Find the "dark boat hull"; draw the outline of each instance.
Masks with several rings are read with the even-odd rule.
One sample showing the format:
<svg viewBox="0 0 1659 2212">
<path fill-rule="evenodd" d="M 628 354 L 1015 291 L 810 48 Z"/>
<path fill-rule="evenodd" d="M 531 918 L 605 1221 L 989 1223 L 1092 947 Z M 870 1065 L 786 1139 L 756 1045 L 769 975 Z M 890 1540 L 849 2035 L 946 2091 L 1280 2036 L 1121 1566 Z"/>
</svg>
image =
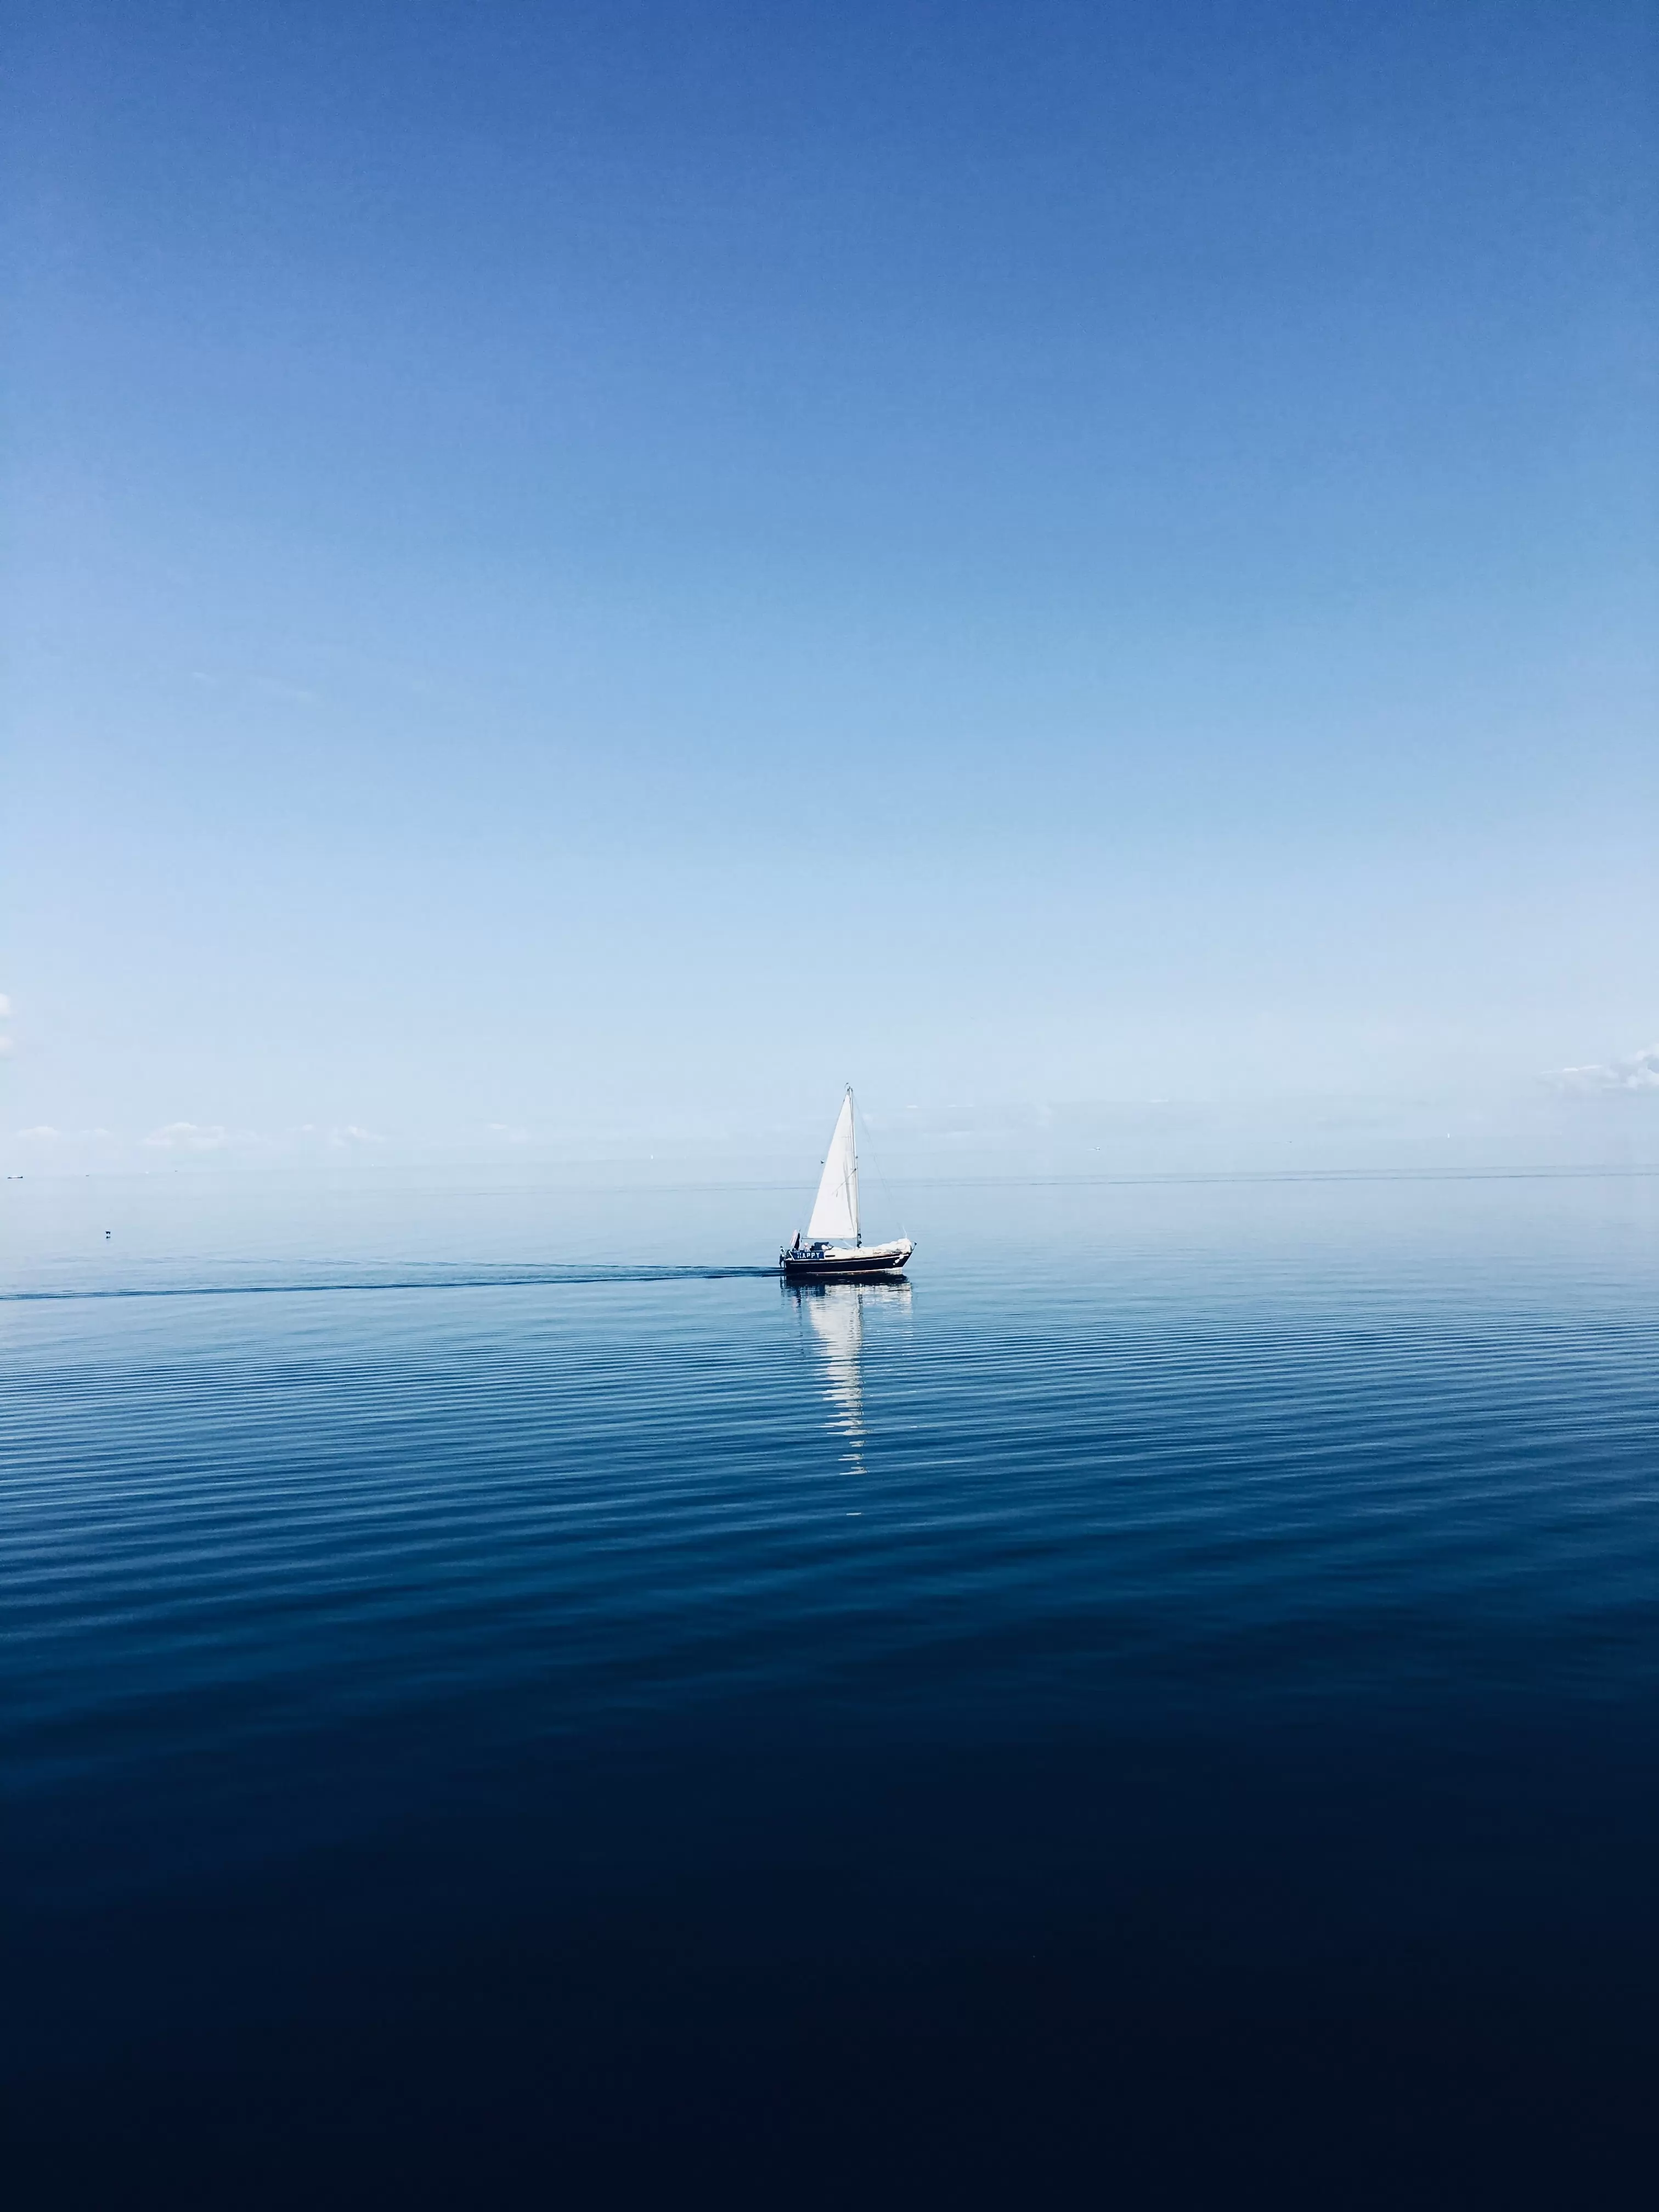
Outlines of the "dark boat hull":
<svg viewBox="0 0 1659 2212">
<path fill-rule="evenodd" d="M 813 1255 L 805 1251 L 787 1250 L 780 1255 L 780 1267 L 787 1280 L 889 1279 L 902 1273 L 915 1247 L 909 1241 L 901 1241 L 893 1244 L 848 1250 L 831 1250 Z"/>
</svg>

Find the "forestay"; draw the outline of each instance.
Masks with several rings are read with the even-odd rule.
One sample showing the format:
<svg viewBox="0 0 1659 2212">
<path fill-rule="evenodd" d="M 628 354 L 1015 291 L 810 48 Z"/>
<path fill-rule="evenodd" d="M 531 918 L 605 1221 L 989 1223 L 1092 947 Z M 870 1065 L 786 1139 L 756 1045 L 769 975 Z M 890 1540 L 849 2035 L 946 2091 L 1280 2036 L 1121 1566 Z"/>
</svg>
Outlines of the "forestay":
<svg viewBox="0 0 1659 2212">
<path fill-rule="evenodd" d="M 858 1240 L 859 1213 L 853 1094 L 849 1087 L 836 1125 L 806 1234 L 810 1240 Z"/>
</svg>

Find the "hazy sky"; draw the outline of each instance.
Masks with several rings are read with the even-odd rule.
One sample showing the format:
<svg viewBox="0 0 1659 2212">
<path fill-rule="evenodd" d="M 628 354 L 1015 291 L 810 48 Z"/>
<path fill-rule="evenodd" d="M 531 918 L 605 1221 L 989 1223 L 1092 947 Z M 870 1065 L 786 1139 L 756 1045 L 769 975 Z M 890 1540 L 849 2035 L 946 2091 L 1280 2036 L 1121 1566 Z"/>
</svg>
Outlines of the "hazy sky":
<svg viewBox="0 0 1659 2212">
<path fill-rule="evenodd" d="M 888 1102 L 1232 1099 L 1523 1089 L 1560 1066 L 1607 1067 L 1659 1036 L 1656 582 L 1659 20 L 1650 5 L 822 5 L 57 4 L 11 13 L 4 238 L 20 308 L 7 341 L 5 1133 L 106 1129 L 123 1146 L 172 1128 L 447 1144 L 520 1131 L 657 1130 L 689 1114 L 828 1116 L 845 1075 Z M 1580 1088 L 1643 1087 L 1637 1062 Z"/>
</svg>

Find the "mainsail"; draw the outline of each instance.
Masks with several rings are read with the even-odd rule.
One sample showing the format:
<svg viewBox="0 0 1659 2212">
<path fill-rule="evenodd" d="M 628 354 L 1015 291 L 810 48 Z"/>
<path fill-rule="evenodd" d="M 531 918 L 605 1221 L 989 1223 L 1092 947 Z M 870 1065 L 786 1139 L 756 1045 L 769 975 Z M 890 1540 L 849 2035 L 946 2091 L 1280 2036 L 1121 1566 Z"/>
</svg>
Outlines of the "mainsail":
<svg viewBox="0 0 1659 2212">
<path fill-rule="evenodd" d="M 859 1238 L 859 1212 L 853 1093 L 849 1086 L 836 1125 L 806 1234 L 810 1240 L 839 1241 Z"/>
</svg>

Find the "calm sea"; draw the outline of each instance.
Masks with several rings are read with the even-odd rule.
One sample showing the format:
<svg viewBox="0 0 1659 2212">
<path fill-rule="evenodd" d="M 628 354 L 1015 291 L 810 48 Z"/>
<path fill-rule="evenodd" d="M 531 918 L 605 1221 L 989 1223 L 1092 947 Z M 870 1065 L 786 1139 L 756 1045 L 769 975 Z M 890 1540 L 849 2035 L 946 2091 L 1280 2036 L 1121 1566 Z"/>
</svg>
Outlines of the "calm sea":
<svg viewBox="0 0 1659 2212">
<path fill-rule="evenodd" d="M 920 1245 L 908 1286 L 790 1291 L 765 1265 L 797 1210 L 784 1191 L 183 1176 L 8 1185 L 2 1519 L 5 2134 L 9 2201 L 31 2203 L 1232 2203 L 1462 2206 L 1642 2203 L 1659 2158 L 1659 1185 L 1647 1176 L 913 1186 L 898 1210 Z"/>
</svg>

